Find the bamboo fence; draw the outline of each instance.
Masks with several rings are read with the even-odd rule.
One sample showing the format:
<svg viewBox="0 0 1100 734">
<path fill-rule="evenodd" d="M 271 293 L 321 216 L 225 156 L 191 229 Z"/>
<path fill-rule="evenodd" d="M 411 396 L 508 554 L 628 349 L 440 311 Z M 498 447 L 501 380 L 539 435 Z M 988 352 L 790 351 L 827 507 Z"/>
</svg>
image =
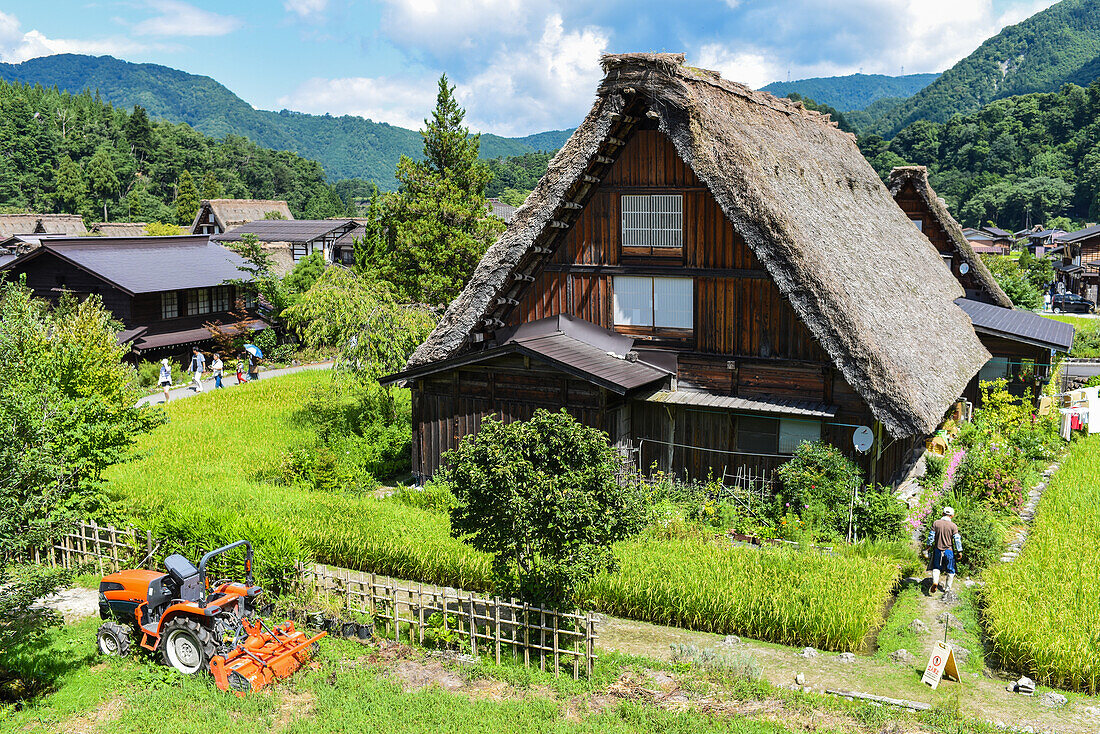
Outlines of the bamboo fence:
<svg viewBox="0 0 1100 734">
<path fill-rule="evenodd" d="M 346 611 L 368 616 L 395 640 L 406 639 L 423 645 L 427 636 L 434 634 L 460 641 L 476 657 L 480 651 L 495 658 L 498 664 L 505 655 L 559 675 L 563 667 L 571 668 L 575 679 L 582 674 L 590 676 L 597 657 L 595 650 L 598 616 L 590 612 L 562 612 L 511 599 L 482 596 L 462 590 L 418 583 L 317 564 L 298 564 L 299 582 L 318 592 L 340 598 Z M 158 562 L 155 553 L 163 546 L 150 532 L 131 527 L 121 528 L 84 521 L 48 548 L 31 550 L 26 558 L 40 564 L 73 568 L 90 564 L 102 575 L 127 568 L 154 568 Z"/>
<path fill-rule="evenodd" d="M 484 596 L 458 589 L 406 582 L 385 577 L 317 564 L 299 564 L 301 579 L 315 591 L 342 599 L 345 612 L 369 616 L 377 626 L 383 626 L 395 642 L 403 638 L 423 645 L 427 635 L 437 634 L 462 640 L 472 656 L 482 653 L 493 657 L 498 664 L 507 655 L 529 667 L 536 666 L 560 675 L 563 667 L 570 667 L 575 680 L 583 673 L 590 676 L 597 657 L 595 650 L 598 616 L 590 612 L 565 612 L 541 607 L 516 600 Z"/>
</svg>

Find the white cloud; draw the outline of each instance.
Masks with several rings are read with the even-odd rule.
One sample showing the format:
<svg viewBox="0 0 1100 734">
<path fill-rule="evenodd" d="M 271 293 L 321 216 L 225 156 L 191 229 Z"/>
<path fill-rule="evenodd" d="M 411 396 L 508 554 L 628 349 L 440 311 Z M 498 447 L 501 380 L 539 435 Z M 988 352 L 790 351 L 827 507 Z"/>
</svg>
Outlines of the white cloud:
<svg viewBox="0 0 1100 734">
<path fill-rule="evenodd" d="M 101 55 L 106 54 L 116 56 L 146 50 L 145 46 L 129 39 L 121 38 L 95 39 L 70 39 L 50 38 L 37 30 L 23 31 L 20 23 L 15 16 L 0 11 L 0 60 L 9 63 L 20 63 L 32 58 L 64 53 Z"/>
<path fill-rule="evenodd" d="M 467 107 L 471 126 L 503 135 L 522 135 L 550 128 L 578 124 L 592 104 L 595 88 L 602 75 L 598 58 L 609 46 L 608 34 L 600 27 L 586 27 L 580 30 L 566 31 L 561 15 L 553 14 L 546 18 L 539 38 L 535 41 L 503 45 L 488 61 L 483 70 L 466 83 L 459 85 L 458 97 Z"/>
<path fill-rule="evenodd" d="M 689 58 L 688 62 L 702 68 L 719 71 L 724 78 L 742 83 L 757 89 L 775 80 L 781 72 L 777 58 L 758 50 L 734 50 L 717 43 L 703 45 L 694 58 Z"/>
<path fill-rule="evenodd" d="M 546 19 L 540 36 L 535 41 L 503 45 L 479 68 L 483 70 L 466 80 L 448 75 L 456 86 L 456 96 L 467 111 L 466 122 L 472 129 L 506 135 L 521 135 L 579 123 L 592 103 L 594 90 L 601 76 L 598 57 L 607 49 L 608 39 L 602 29 L 591 27 L 567 32 L 560 16 L 555 14 Z M 306 112 L 356 115 L 418 130 L 434 106 L 439 72 L 425 72 L 415 77 L 358 77 L 331 79 L 313 79 L 301 85 L 292 93 L 278 100 L 280 106 Z"/>
<path fill-rule="evenodd" d="M 379 78 L 353 77 L 334 79 L 312 79 L 302 84 L 290 94 L 277 100 L 280 106 L 299 111 L 317 113 L 350 114 L 418 130 L 434 105 L 436 92 L 436 78 Z"/>
<path fill-rule="evenodd" d="M 548 0 L 431 0 L 383 0 L 386 6 L 382 21 L 382 31 L 393 42 L 432 50 L 436 52 L 460 49 L 472 49 L 482 41 L 526 34 L 530 18 L 543 14 L 549 5 Z"/>
<path fill-rule="evenodd" d="M 306 19 L 315 18 L 324 13 L 328 6 L 328 0 L 285 0 L 284 5 L 284 9 L 290 12 L 296 13 L 300 18 Z"/>
<path fill-rule="evenodd" d="M 186 36 L 221 36 L 232 32 L 244 25 L 239 18 L 223 15 L 202 9 L 180 0 L 146 0 L 146 5 L 160 13 L 134 25 L 133 32 L 140 35 L 175 37 Z"/>
</svg>

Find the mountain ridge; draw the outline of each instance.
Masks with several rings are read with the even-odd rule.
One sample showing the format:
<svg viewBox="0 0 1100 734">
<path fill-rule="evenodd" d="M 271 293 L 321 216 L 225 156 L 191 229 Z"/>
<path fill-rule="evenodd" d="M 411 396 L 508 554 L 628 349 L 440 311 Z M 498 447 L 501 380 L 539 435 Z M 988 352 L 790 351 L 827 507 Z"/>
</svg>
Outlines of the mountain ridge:
<svg viewBox="0 0 1100 734">
<path fill-rule="evenodd" d="M 939 73 L 928 73 L 897 76 L 858 73 L 844 76 L 816 77 L 786 82 L 773 82 L 760 89 L 781 97 L 794 92 L 811 99 L 818 103 L 831 106 L 842 112 L 861 111 L 883 98 L 900 97 L 909 97 L 939 78 Z"/>
<path fill-rule="evenodd" d="M 77 95 L 86 90 L 121 108 L 144 107 L 152 118 L 185 123 L 207 135 L 218 138 L 231 134 L 240 135 L 259 145 L 277 150 L 286 150 L 320 161 L 330 181 L 358 178 L 374 180 L 384 190 L 397 186 L 392 174 L 401 155 L 417 158 L 423 153 L 420 132 L 355 116 L 315 115 L 287 110 L 271 111 L 254 108 L 216 80 L 158 64 L 130 62 L 110 56 L 92 56 L 77 54 L 59 54 L 32 59 L 18 64 L 0 63 L 0 79 L 57 88 Z M 482 158 L 520 155 L 541 150 L 557 150 L 573 131 L 557 129 L 514 139 L 487 133 L 481 136 Z"/>
</svg>

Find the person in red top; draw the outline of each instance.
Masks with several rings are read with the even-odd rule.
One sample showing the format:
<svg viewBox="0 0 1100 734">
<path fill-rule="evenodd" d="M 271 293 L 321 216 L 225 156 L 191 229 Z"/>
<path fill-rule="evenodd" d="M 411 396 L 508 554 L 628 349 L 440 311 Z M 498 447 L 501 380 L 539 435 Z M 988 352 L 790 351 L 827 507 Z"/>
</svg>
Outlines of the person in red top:
<svg viewBox="0 0 1100 734">
<path fill-rule="evenodd" d="M 950 591 L 956 571 L 955 552 L 962 553 L 961 535 L 958 528 L 953 519 L 956 511 L 951 507 L 945 507 L 941 518 L 932 524 L 928 537 L 928 543 L 930 547 L 930 566 L 932 574 L 932 584 L 929 593 L 935 593 L 938 589 L 941 570 L 946 567 L 947 575 L 944 591 Z"/>
</svg>

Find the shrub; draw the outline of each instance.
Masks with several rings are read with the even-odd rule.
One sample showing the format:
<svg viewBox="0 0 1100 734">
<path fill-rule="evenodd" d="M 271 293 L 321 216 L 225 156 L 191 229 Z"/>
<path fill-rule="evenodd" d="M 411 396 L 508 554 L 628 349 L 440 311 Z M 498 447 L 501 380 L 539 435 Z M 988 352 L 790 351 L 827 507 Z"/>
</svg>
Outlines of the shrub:
<svg viewBox="0 0 1100 734">
<path fill-rule="evenodd" d="M 980 500 L 1001 511 L 1018 511 L 1023 501 L 1023 490 L 1020 474 L 1025 467 L 1026 462 L 1022 452 L 1014 446 L 1003 441 L 976 445 L 969 450 L 958 470 L 953 487 L 957 495 Z"/>
<path fill-rule="evenodd" d="M 297 352 L 297 345 L 290 343 L 283 343 L 278 345 L 271 350 L 269 355 L 265 352 L 271 362 L 276 362 L 285 364 L 290 362 L 294 359 Z"/>
<path fill-rule="evenodd" d="M 783 490 L 776 494 L 770 518 L 778 523 L 788 511 L 797 513 L 810 526 L 842 537 L 847 533 L 849 509 L 854 491 L 860 481 L 861 473 L 855 463 L 846 457 L 834 446 L 820 442 L 804 442 L 797 449 L 793 458 L 777 470 Z"/>
<path fill-rule="evenodd" d="M 644 515 L 644 488 L 634 476 L 619 480 L 623 465 L 621 454 L 609 444 L 605 433 L 576 422 L 567 412 L 552 413 L 539 409 L 530 420 L 506 424 L 488 417 L 477 434 L 466 438 L 455 451 L 448 452 L 444 476 L 458 502 L 451 512 L 452 534 L 494 557 L 493 568 L 497 592 L 559 607 L 575 604 L 578 587 L 596 574 L 614 567 L 611 544 L 640 530 Z"/>
<path fill-rule="evenodd" d="M 277 345 L 277 337 L 273 328 L 265 328 L 256 333 L 253 344 L 259 348 L 263 354 L 265 358 L 270 359 L 272 353 L 275 349 Z"/>
<path fill-rule="evenodd" d="M 891 488 L 871 485 L 861 491 L 854 507 L 854 519 L 858 536 L 875 540 L 892 540 L 904 536 L 903 526 L 907 513 L 907 506 L 898 499 Z"/>
</svg>

